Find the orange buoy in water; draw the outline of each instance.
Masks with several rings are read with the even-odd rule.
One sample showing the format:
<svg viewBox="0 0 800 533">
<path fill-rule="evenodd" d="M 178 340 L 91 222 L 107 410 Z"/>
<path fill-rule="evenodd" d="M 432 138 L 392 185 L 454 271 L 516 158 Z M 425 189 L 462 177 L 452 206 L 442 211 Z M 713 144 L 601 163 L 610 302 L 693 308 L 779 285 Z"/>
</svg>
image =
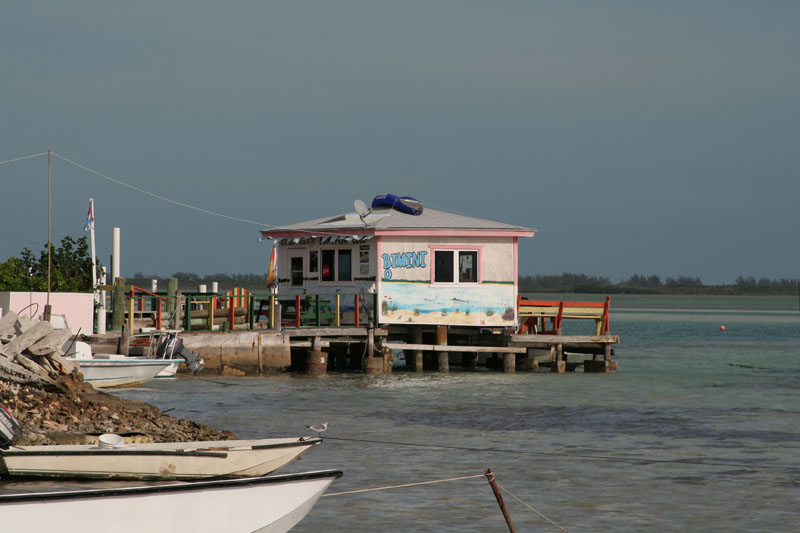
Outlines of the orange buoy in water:
<svg viewBox="0 0 800 533">
<path fill-rule="evenodd" d="M 724 325 L 720 325 L 720 328 L 718 328 L 722 331 L 725 331 L 726 330 L 726 326 Z"/>
</svg>

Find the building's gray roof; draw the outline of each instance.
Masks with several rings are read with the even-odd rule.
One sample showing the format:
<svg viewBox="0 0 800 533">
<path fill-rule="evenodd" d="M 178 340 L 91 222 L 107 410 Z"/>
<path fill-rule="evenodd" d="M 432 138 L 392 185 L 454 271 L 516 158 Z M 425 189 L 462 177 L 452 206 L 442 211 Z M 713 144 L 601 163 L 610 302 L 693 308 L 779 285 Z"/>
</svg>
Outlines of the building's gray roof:
<svg viewBox="0 0 800 533">
<path fill-rule="evenodd" d="M 267 236 L 273 233 L 298 231 L 324 234 L 337 233 L 358 233 L 365 230 L 454 230 L 503 231 L 533 232 L 533 229 L 431 209 L 425 208 L 421 214 L 417 216 L 403 213 L 390 208 L 374 208 L 362 221 L 358 214 L 353 212 L 335 216 L 316 219 L 262 231 Z"/>
</svg>

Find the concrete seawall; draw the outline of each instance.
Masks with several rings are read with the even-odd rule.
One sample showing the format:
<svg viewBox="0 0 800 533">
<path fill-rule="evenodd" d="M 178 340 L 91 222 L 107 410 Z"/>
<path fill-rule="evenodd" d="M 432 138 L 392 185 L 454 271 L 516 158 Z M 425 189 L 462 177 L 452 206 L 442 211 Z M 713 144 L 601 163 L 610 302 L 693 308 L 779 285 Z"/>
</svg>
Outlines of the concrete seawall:
<svg viewBox="0 0 800 533">
<path fill-rule="evenodd" d="M 205 362 L 204 373 L 231 375 L 257 375 L 284 372 L 291 364 L 291 353 L 289 337 L 279 332 L 271 331 L 242 331 L 240 332 L 210 333 L 198 333 L 182 332 L 181 337 L 186 348 L 201 355 Z"/>
</svg>

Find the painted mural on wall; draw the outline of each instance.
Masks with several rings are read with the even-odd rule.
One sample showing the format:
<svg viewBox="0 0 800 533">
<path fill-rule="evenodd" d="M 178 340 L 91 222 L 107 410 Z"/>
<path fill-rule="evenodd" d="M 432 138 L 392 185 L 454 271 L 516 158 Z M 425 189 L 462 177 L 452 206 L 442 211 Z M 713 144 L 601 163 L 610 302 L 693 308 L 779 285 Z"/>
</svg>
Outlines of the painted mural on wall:
<svg viewBox="0 0 800 533">
<path fill-rule="evenodd" d="M 514 284 L 486 283 L 479 285 L 433 286 L 427 283 L 399 282 L 387 282 L 385 275 L 380 292 L 381 322 L 398 324 L 407 323 L 430 324 L 445 324 L 479 326 L 514 326 L 516 318 L 515 311 Z"/>
</svg>

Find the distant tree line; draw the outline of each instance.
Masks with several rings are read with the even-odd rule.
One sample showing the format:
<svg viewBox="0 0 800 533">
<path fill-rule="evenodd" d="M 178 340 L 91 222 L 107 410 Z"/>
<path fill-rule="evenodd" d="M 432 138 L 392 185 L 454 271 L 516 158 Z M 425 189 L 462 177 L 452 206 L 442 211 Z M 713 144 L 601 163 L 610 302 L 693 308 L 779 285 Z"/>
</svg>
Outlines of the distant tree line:
<svg viewBox="0 0 800 533">
<path fill-rule="evenodd" d="M 793 295 L 798 293 L 798 279 L 771 279 L 740 276 L 730 285 L 705 285 L 699 277 L 684 276 L 661 278 L 656 275 L 633 275 L 616 283 L 604 276 L 591 276 L 583 274 L 565 273 L 557 275 L 524 275 L 519 278 L 520 290 L 524 292 L 556 293 L 657 294 L 750 294 Z M 58 246 L 53 246 L 51 260 L 51 291 L 75 292 L 91 291 L 91 257 L 85 235 L 77 240 L 67 235 Z M 12 257 L 0 264 L 0 291 L 45 291 L 47 287 L 48 254 L 46 244 L 38 256 L 27 248 L 23 249 L 19 257 Z M 153 278 L 159 280 L 159 290 L 166 290 L 167 279 L 171 277 L 177 278 L 181 289 L 185 291 L 195 290 L 199 284 L 206 284 L 211 290 L 211 283 L 217 281 L 220 293 L 239 286 L 250 290 L 266 290 L 266 273 L 237 274 L 219 273 L 201 276 L 191 272 L 176 272 L 170 276 L 148 275 L 138 272 L 126 279 L 126 284 L 133 284 L 148 289 Z"/>
<path fill-rule="evenodd" d="M 207 290 L 211 291 L 211 282 L 217 282 L 219 291 L 224 292 L 236 287 L 241 287 L 253 291 L 266 291 L 266 273 L 236 274 L 218 273 L 201 276 L 195 273 L 183 272 L 176 272 L 168 277 L 154 274 L 147 275 L 137 271 L 132 277 L 126 279 L 126 284 L 133 284 L 149 290 L 151 280 L 158 280 L 158 291 L 165 291 L 167 287 L 167 279 L 176 278 L 182 291 L 195 291 L 200 284 L 207 284 Z"/>
<path fill-rule="evenodd" d="M 776 280 L 739 276 L 733 285 L 705 285 L 699 277 L 680 276 L 676 278 L 668 277 L 663 280 L 657 275 L 646 276 L 637 274 L 616 283 L 603 276 L 588 276 L 584 274 L 563 273 L 559 275 L 524 275 L 519 278 L 520 291 L 529 292 L 556 293 L 677 294 L 765 294 L 780 295 L 797 294 L 799 279 L 784 279 Z"/>
<path fill-rule="evenodd" d="M 772 279 L 739 276 L 733 285 L 705 285 L 699 277 L 682 276 L 662 278 L 656 275 L 634 275 L 616 283 L 603 276 L 590 276 L 583 274 L 564 273 L 559 275 L 528 275 L 520 276 L 519 281 L 520 290 L 526 292 L 563 293 L 698 294 L 770 294 L 775 295 L 798 294 L 798 279 Z M 210 291 L 212 281 L 218 282 L 220 292 L 227 291 L 234 287 L 241 287 L 251 290 L 266 290 L 266 273 L 234 274 L 218 273 L 204 276 L 186 272 L 177 272 L 170 276 L 148 275 L 137 272 L 125 282 L 148 288 L 152 279 L 159 279 L 159 290 L 166 290 L 166 280 L 170 277 L 176 277 L 182 290 L 195 290 L 198 285 L 205 283 Z"/>
</svg>

